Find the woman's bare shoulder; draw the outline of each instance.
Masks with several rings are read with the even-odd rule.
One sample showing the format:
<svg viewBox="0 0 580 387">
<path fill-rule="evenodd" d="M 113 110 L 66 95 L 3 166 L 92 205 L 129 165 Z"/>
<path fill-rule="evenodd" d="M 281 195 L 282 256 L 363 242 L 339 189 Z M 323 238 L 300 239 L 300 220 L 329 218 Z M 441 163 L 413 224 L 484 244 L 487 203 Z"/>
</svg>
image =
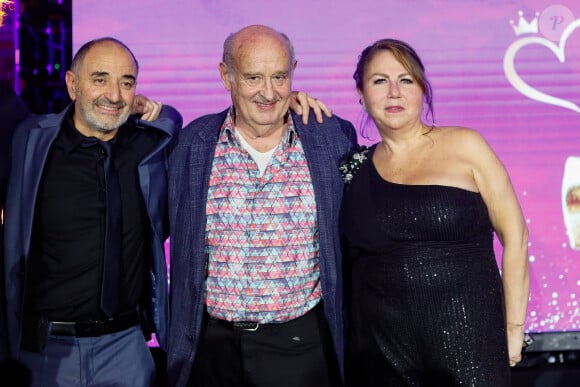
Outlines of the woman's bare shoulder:
<svg viewBox="0 0 580 387">
<path fill-rule="evenodd" d="M 459 146 L 463 147 L 482 146 L 486 146 L 487 143 L 481 133 L 474 129 L 468 127 L 458 126 L 442 126 L 435 129 L 438 134 L 439 140 L 442 144 L 440 145 L 447 145 L 451 147 L 455 147 Z"/>
</svg>

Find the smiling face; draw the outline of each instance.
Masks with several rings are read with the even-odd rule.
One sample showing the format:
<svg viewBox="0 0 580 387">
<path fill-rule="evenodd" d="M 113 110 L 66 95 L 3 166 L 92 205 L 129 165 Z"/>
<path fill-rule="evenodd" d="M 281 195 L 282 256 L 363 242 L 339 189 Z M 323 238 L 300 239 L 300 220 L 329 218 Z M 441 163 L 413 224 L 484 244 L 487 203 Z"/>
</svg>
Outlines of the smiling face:
<svg viewBox="0 0 580 387">
<path fill-rule="evenodd" d="M 75 126 L 81 133 L 87 136 L 94 136 L 105 140 L 113 137 L 120 126 L 127 121 L 134 100 L 137 77 L 137 66 L 132 56 L 125 48 L 114 42 L 106 41 L 97 44 L 90 48 L 76 72 L 68 71 L 66 75 L 67 89 L 75 104 L 74 120 Z"/>
<path fill-rule="evenodd" d="M 283 127 L 285 117 L 289 108 L 289 98 L 291 94 L 292 75 L 295 65 L 292 61 L 289 46 L 283 37 L 271 30 L 260 28 L 249 28 L 239 33 L 235 40 L 231 68 L 224 63 L 219 64 L 223 85 L 230 91 L 233 105 L 235 109 L 235 126 L 258 137 Z"/>
<path fill-rule="evenodd" d="M 423 106 L 423 90 L 407 69 L 397 60 L 390 50 L 382 50 L 374 54 L 366 66 L 362 75 L 362 88 L 358 90 L 363 106 L 375 123 L 379 130 L 395 130 L 405 128 L 411 128 L 421 124 L 421 117 Z"/>
</svg>

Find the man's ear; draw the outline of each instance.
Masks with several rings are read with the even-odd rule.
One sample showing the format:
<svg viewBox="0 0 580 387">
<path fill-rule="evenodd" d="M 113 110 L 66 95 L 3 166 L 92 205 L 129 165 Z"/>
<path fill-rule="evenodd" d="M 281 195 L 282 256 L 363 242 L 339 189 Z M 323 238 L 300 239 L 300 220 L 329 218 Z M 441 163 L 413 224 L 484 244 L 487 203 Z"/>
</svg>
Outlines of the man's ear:
<svg viewBox="0 0 580 387">
<path fill-rule="evenodd" d="M 227 90 L 231 90 L 231 81 L 230 74 L 228 71 L 228 66 L 223 62 L 222 61 L 219 65 L 219 69 L 222 82 L 224 86 Z"/>
<path fill-rule="evenodd" d="M 76 75 L 70 70 L 66 72 L 65 79 L 68 93 L 70 98 L 74 101 L 76 100 L 77 88 L 77 81 Z"/>
</svg>

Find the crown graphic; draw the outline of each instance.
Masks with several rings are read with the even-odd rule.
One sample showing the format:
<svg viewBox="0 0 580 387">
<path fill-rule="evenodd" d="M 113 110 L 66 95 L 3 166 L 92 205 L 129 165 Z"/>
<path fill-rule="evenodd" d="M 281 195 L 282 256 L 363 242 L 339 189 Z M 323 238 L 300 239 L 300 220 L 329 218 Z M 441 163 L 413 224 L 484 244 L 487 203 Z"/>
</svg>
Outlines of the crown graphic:
<svg viewBox="0 0 580 387">
<path fill-rule="evenodd" d="M 510 20 L 510 23 L 512 26 L 516 35 L 519 35 L 531 33 L 538 33 L 538 22 L 539 12 L 535 12 L 535 16 L 529 23 L 523 16 L 523 11 L 519 10 L 518 13 L 519 17 L 517 26 L 514 21 L 515 20 Z"/>
</svg>

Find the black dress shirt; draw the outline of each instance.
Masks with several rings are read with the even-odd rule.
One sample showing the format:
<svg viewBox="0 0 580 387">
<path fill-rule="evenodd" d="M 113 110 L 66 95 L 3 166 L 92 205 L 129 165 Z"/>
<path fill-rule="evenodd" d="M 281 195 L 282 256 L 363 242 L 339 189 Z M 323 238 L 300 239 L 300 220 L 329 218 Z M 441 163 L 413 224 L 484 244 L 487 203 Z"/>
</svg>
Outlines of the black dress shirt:
<svg viewBox="0 0 580 387">
<path fill-rule="evenodd" d="M 104 174 L 103 167 L 105 155 L 99 146 L 81 147 L 84 136 L 73 127 L 72 110 L 51 147 L 45 165 L 36 203 L 33 235 L 28 265 L 25 295 L 25 315 L 35 317 L 42 316 L 54 321 L 86 321 L 106 318 L 99 308 L 106 219 Z M 115 139 L 115 164 L 119 175 L 123 213 L 123 267 L 120 303 L 120 314 L 150 302 L 148 279 L 151 261 L 150 252 L 150 225 L 138 179 L 138 164 L 159 142 L 160 133 L 153 129 L 138 128 L 129 122 L 120 128 Z"/>
</svg>

